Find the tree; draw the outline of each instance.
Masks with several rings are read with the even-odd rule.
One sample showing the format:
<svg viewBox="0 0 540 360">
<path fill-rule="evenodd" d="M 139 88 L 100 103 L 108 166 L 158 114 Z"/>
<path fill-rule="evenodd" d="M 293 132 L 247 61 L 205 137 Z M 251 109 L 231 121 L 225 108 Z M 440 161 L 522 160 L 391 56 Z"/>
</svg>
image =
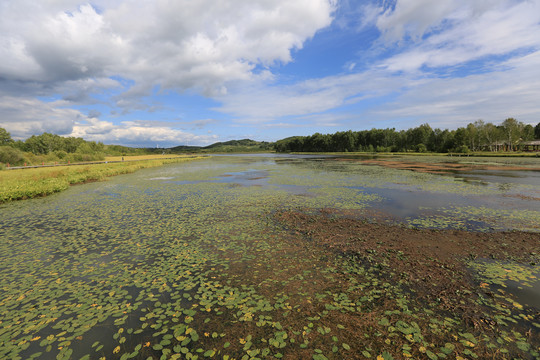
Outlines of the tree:
<svg viewBox="0 0 540 360">
<path fill-rule="evenodd" d="M 535 127 L 534 129 L 534 133 L 535 139 L 540 139 L 540 121 Z"/>
<path fill-rule="evenodd" d="M 12 165 L 19 165 L 23 163 L 24 161 L 24 156 L 23 152 L 16 148 L 9 146 L 0 146 L 0 163 L 6 163 Z"/>
<path fill-rule="evenodd" d="M 407 140 L 409 146 L 416 147 L 421 144 L 427 144 L 433 132 L 433 131 L 429 124 L 426 123 L 421 125 L 416 128 L 408 130 L 407 133 Z"/>
<path fill-rule="evenodd" d="M 468 141 L 468 133 L 466 128 L 460 127 L 454 133 L 453 149 L 451 150 L 459 152 L 463 147 L 464 146 L 468 148 L 466 145 L 467 145 Z"/>
<path fill-rule="evenodd" d="M 503 135 L 501 131 L 493 124 L 489 122 L 485 124 L 481 119 L 474 124 L 477 124 L 480 136 L 481 145 L 488 146 L 490 151 L 494 151 L 494 143 L 503 139 Z"/>
<path fill-rule="evenodd" d="M 333 147 L 332 151 L 345 151 L 349 152 L 355 150 L 356 136 L 350 129 L 349 131 L 336 133 L 337 136 L 332 136 L 332 143 L 337 142 L 337 146 Z"/>
<path fill-rule="evenodd" d="M 68 153 L 74 153 L 81 144 L 85 142 L 82 138 L 68 137 L 64 138 L 63 139 L 63 146 L 62 150 Z"/>
<path fill-rule="evenodd" d="M 517 143 L 519 141 L 524 124 L 520 122 L 513 118 L 508 118 L 502 123 L 502 127 L 507 141 L 508 142 L 509 150 L 513 150 L 514 147 Z"/>
<path fill-rule="evenodd" d="M 5 145 L 9 145 L 13 143 L 13 141 L 9 132 L 8 132 L 3 128 L 0 127 L 0 146 Z"/>
<path fill-rule="evenodd" d="M 468 141 L 469 145 L 468 148 L 473 151 L 476 151 L 479 145 L 480 141 L 480 129 L 483 125 L 483 120 L 479 120 L 474 123 L 471 123 L 467 125 L 467 129 L 468 135 L 467 133 Z"/>
<path fill-rule="evenodd" d="M 448 130 L 442 130 L 437 128 L 434 129 L 426 146 L 428 151 L 441 153 L 446 152 L 453 147 L 453 134 Z"/>
<path fill-rule="evenodd" d="M 38 136 L 34 135 L 32 136 L 25 141 L 25 150 L 29 151 L 35 154 L 48 154 L 55 151 L 59 150 L 63 150 L 64 141 L 62 137 L 58 135 L 48 133 L 44 133 Z"/>
<path fill-rule="evenodd" d="M 534 129 L 532 125 L 528 124 L 523 127 L 521 137 L 523 141 L 529 141 L 534 139 Z"/>
</svg>

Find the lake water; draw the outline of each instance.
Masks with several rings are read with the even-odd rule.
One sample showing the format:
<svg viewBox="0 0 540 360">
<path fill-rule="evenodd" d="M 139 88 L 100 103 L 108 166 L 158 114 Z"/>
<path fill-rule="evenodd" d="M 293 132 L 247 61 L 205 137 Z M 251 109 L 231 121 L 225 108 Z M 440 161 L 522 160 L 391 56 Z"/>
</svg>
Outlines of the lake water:
<svg viewBox="0 0 540 360">
<path fill-rule="evenodd" d="M 175 351 L 209 357 L 217 353 L 216 346 L 237 336 L 238 323 L 259 321 L 261 329 L 279 330 L 273 311 L 294 306 L 293 297 L 310 292 L 310 282 L 319 279 L 334 280 L 334 268 L 315 266 L 302 250 L 286 243 L 283 230 L 273 226 L 270 217 L 276 210 L 334 208 L 352 216 L 422 228 L 449 228 L 485 231 L 513 230 L 540 231 L 540 177 L 538 171 L 473 171 L 443 175 L 421 173 L 363 164 L 359 161 L 337 161 L 330 157 L 279 155 L 250 155 L 246 156 L 217 156 L 203 160 L 164 166 L 112 178 L 108 181 L 75 186 L 64 192 L 47 197 L 0 205 L 0 224 L 0 358 L 99 358 L 103 356 L 118 358 L 160 356 L 169 345 L 177 346 Z M 294 290 L 278 290 L 285 287 L 301 275 L 301 280 Z M 277 284 L 272 296 L 261 294 L 263 286 L 274 289 Z M 278 354 L 279 347 L 268 347 L 271 354 Z M 225 331 L 222 325 L 229 321 L 232 331 Z M 303 268 L 293 271 L 291 263 Z"/>
</svg>

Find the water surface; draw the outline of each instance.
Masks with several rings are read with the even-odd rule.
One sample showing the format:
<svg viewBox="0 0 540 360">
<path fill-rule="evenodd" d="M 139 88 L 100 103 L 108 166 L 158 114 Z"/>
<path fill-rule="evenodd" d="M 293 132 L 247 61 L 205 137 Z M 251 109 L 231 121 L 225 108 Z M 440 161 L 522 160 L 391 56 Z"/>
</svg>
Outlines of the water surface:
<svg viewBox="0 0 540 360">
<path fill-rule="evenodd" d="M 487 231 L 514 229 L 539 231 L 540 216 L 537 172 L 487 173 L 436 175 L 364 165 L 360 162 L 338 162 L 328 157 L 279 155 L 220 156 L 193 162 L 166 165 L 112 178 L 108 181 L 75 186 L 64 192 L 43 198 L 0 205 L 0 321 L 0 358 L 139 358 L 169 356 L 174 352 L 186 357 L 225 354 L 226 344 L 250 337 L 256 322 L 259 333 L 258 353 L 279 357 L 284 341 L 279 318 L 306 301 L 323 301 L 328 294 L 310 294 L 312 283 L 324 278 L 330 287 L 339 272 L 314 251 L 287 242 L 287 234 L 270 220 L 276 210 L 331 208 L 346 211 L 348 216 L 369 217 L 376 213 L 380 219 L 416 227 L 453 228 Z M 234 355 L 240 357 L 256 349 L 249 346 Z M 290 331 L 301 331 L 311 320 Z M 265 346 L 266 341 L 280 346 Z"/>
</svg>

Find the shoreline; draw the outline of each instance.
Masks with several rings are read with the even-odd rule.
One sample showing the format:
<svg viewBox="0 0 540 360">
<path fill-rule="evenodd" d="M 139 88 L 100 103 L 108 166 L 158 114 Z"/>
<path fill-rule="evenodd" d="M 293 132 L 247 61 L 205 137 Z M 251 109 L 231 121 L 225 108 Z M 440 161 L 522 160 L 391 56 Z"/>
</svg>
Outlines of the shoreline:
<svg viewBox="0 0 540 360">
<path fill-rule="evenodd" d="M 103 181 L 110 177 L 134 172 L 140 169 L 161 166 L 167 164 L 202 159 L 208 156 L 194 156 L 190 155 L 181 157 L 148 159 L 142 160 L 110 161 L 57 165 L 44 165 L 37 167 L 28 167 L 21 169 L 12 169 L 0 172 L 0 204 L 15 201 L 47 196 L 67 189 L 72 185 L 77 185 L 97 181 Z"/>
</svg>

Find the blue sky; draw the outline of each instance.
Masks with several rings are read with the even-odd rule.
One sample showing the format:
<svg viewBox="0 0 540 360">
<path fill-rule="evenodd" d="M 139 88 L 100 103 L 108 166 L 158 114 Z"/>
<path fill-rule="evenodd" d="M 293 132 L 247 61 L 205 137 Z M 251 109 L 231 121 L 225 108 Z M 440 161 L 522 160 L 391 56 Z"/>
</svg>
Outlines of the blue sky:
<svg viewBox="0 0 540 360">
<path fill-rule="evenodd" d="M 453 129 L 481 119 L 498 124 L 509 116 L 535 126 L 540 120 L 540 0 L 377 0 L 373 1 L 337 0 L 197 0 L 128 0 L 98 0 L 91 2 L 72 0 L 3 0 L 0 7 L 0 124 L 18 140 L 46 132 L 129 146 L 169 147 L 179 145 L 206 145 L 219 141 L 247 138 L 263 141 L 273 141 L 290 136 L 376 128 L 408 129 L 427 122 L 433 127 Z"/>
</svg>

